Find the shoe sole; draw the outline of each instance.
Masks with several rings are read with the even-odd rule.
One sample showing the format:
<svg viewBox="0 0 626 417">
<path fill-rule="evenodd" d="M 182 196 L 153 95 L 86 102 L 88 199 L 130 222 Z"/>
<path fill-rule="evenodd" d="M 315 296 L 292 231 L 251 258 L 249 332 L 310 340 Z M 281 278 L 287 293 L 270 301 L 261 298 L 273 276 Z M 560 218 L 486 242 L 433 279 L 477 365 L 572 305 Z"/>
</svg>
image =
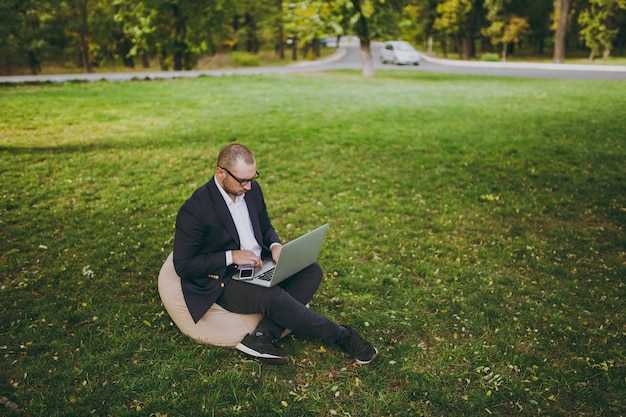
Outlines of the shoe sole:
<svg viewBox="0 0 626 417">
<path fill-rule="evenodd" d="M 240 343 L 234 348 L 241 352 L 258 359 L 266 363 L 271 364 L 281 364 L 286 363 L 290 360 L 288 356 L 279 356 L 268 354 L 261 353 L 241 343 Z"/>
<path fill-rule="evenodd" d="M 378 352 L 377 348 L 374 347 L 375 352 L 373 356 L 368 360 L 364 361 L 363 360 L 355 359 L 355 361 L 359 364 L 364 365 L 368 364 L 374 360 L 377 356 Z"/>
</svg>

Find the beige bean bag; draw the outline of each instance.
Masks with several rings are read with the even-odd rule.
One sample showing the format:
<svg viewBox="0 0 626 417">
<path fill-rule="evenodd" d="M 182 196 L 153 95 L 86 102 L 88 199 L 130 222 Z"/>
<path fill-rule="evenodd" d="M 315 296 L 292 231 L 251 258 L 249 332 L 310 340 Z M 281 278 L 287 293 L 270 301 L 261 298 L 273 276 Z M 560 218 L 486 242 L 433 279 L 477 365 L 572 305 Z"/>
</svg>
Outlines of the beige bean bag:
<svg viewBox="0 0 626 417">
<path fill-rule="evenodd" d="M 171 319 L 182 332 L 198 342 L 219 346 L 234 347 L 248 334 L 254 331 L 262 318 L 262 314 L 238 314 L 230 312 L 215 303 L 198 323 L 194 323 L 185 303 L 180 282 L 181 278 L 176 273 L 173 263 L 173 256 L 171 252 L 162 267 L 159 275 L 158 284 L 159 293 L 163 303 Z"/>
</svg>

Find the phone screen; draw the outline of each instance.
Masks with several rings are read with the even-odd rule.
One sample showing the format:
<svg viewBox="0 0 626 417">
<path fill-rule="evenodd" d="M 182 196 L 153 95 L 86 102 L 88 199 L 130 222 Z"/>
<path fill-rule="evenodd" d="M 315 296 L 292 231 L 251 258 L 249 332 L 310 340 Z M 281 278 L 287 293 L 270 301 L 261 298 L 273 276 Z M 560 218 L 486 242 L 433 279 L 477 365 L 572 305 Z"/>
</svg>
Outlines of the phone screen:
<svg viewBox="0 0 626 417">
<path fill-rule="evenodd" d="M 252 279 L 253 278 L 254 270 L 253 268 L 241 268 L 239 272 L 239 279 L 242 280 Z"/>
</svg>

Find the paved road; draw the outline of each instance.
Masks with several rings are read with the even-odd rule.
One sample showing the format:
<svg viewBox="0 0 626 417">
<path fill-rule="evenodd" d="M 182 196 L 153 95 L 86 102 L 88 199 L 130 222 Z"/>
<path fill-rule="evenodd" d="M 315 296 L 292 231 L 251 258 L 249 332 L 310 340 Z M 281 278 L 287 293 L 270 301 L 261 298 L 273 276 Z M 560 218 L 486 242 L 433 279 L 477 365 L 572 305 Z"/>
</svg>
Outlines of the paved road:
<svg viewBox="0 0 626 417">
<path fill-rule="evenodd" d="M 109 80 L 110 81 L 123 81 L 135 79 L 154 79 L 195 78 L 201 75 L 214 76 L 245 75 L 323 71 L 346 69 L 362 69 L 358 38 L 351 37 L 342 40 L 335 54 L 325 59 L 311 62 L 303 62 L 280 67 L 240 68 L 216 70 L 167 71 L 106 73 L 21 76 L 0 76 L 0 83 L 24 83 Z M 509 76 L 514 77 L 607 80 L 626 80 L 626 66 L 616 66 L 514 63 L 491 63 L 445 60 L 424 56 L 422 63 L 418 66 L 408 66 L 384 65 L 379 62 L 380 43 L 372 43 L 373 62 L 375 70 L 409 70 L 493 76 Z"/>
<path fill-rule="evenodd" d="M 553 64 L 497 62 L 493 63 L 474 62 L 447 60 L 425 57 L 424 61 L 420 66 L 420 70 L 438 72 L 492 76 L 503 76 L 529 78 L 547 78 L 593 80 L 626 80 L 626 66 L 575 65 L 571 64 Z"/>
<path fill-rule="evenodd" d="M 380 43 L 373 43 L 371 47 L 375 71 L 388 69 L 401 70 L 411 70 L 465 74 L 535 78 L 585 79 L 594 80 L 626 80 L 626 66 L 575 65 L 569 64 L 553 64 L 498 62 L 473 62 L 454 60 L 446 60 L 434 58 L 423 55 L 422 63 L 417 67 L 410 65 L 402 66 L 380 63 L 379 59 Z M 335 62 L 327 63 L 323 65 L 332 69 L 354 68 L 361 69 L 361 61 L 357 38 L 340 43 L 341 49 L 345 50 L 345 56 Z"/>
</svg>

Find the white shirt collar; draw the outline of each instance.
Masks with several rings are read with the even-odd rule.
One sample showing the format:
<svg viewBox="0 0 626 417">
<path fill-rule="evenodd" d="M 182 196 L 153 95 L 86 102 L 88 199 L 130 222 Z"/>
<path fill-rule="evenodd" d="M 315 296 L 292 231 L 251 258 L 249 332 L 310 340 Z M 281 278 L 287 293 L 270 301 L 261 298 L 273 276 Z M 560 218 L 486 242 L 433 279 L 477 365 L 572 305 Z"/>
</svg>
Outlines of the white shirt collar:
<svg viewBox="0 0 626 417">
<path fill-rule="evenodd" d="M 245 197 L 245 194 L 236 197 L 234 203 L 231 198 L 222 187 L 218 181 L 214 176 L 214 179 L 218 189 L 220 192 L 227 205 L 236 205 L 240 204 L 244 201 Z"/>
</svg>

